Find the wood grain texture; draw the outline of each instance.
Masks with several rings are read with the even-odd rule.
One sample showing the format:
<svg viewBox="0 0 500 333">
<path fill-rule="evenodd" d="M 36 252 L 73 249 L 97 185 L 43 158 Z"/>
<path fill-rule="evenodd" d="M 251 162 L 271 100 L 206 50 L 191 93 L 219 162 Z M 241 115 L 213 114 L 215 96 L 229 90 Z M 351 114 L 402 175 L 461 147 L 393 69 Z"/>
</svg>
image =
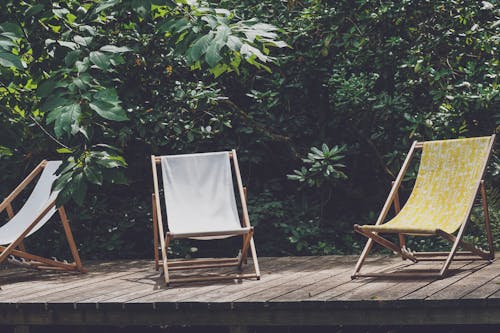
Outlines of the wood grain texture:
<svg viewBox="0 0 500 333">
<path fill-rule="evenodd" d="M 452 263 L 450 276 L 444 279 L 421 278 L 417 275 L 423 271 L 439 270 L 442 262 L 427 262 L 415 264 L 395 256 L 376 256 L 368 258 L 365 265 L 366 272 L 389 272 L 397 270 L 407 274 L 406 278 L 370 277 L 351 280 L 350 275 L 357 256 L 320 256 L 304 257 L 260 258 L 262 280 L 227 281 L 187 283 L 167 288 L 152 260 L 124 260 L 112 262 L 89 262 L 87 275 L 41 272 L 16 267 L 4 266 L 0 267 L 0 325 L 102 325 L 106 326 L 149 325 L 219 325 L 226 326 L 265 325 L 358 325 L 360 317 L 366 325 L 420 325 L 425 317 L 427 324 L 461 323 L 466 324 L 500 324 L 500 260 L 489 264 L 479 261 L 461 261 Z M 201 274 L 225 274 L 235 270 L 227 267 L 200 270 Z"/>
</svg>

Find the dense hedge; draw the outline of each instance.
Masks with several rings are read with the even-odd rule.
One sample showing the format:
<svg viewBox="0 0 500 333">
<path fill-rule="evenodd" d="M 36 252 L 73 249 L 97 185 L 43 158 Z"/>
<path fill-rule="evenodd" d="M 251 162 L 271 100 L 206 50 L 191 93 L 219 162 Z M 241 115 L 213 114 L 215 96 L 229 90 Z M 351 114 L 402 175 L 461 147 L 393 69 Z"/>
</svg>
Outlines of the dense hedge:
<svg viewBox="0 0 500 333">
<path fill-rule="evenodd" d="M 22 5 L 15 1 L 1 5 L 0 84 L 0 194 L 4 195 L 43 157 L 70 159 L 64 200 L 82 201 L 82 206 L 71 204 L 70 215 L 84 258 L 150 257 L 152 244 L 150 195 L 152 187 L 148 155 L 236 148 L 249 194 L 249 207 L 259 252 L 266 255 L 342 253 L 358 252 L 364 240 L 352 233 L 353 223 L 373 223 L 411 141 L 489 135 L 500 129 L 498 77 L 500 8 L 491 1 L 338 1 L 222 0 L 216 6 L 227 9 L 209 10 L 194 6 L 157 6 L 163 1 L 69 1 L 51 5 L 45 0 Z M 497 237 L 500 205 L 498 156 L 493 157 L 488 173 L 490 208 Z M 217 248 L 196 242 L 172 247 L 172 251 L 181 256 L 211 253 L 228 245 L 223 242 Z M 60 235 L 47 229 L 30 244 L 39 251 L 55 246 L 65 252 Z M 417 165 L 412 166 L 402 191 L 402 198 L 408 195 Z M 56 99 L 81 99 L 76 113 Z M 236 47 L 226 35 L 219 43 L 216 35 L 227 27 L 227 34 L 240 39 Z M 479 236 L 481 215 L 475 212 L 471 229 Z M 410 247 L 440 247 L 439 242 L 413 243 Z M 483 238 L 475 237 L 476 243 L 485 243 Z"/>
</svg>

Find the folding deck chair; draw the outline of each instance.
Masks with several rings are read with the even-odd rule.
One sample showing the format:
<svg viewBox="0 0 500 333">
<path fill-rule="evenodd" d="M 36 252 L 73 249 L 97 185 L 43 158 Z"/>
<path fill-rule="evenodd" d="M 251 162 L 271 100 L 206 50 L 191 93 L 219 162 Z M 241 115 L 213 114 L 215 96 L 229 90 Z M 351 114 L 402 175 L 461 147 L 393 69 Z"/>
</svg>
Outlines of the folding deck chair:
<svg viewBox="0 0 500 333">
<path fill-rule="evenodd" d="M 232 150 L 223 152 L 162 156 L 151 156 L 154 190 L 152 197 L 154 241 L 154 253 L 156 270 L 162 265 L 166 284 L 181 282 L 188 282 L 253 278 L 260 279 L 260 272 L 253 237 L 254 228 L 250 225 L 246 201 L 246 188 L 243 187 L 236 152 Z M 238 257 L 167 261 L 167 250 L 171 240 L 185 238 L 208 240 L 224 238 L 242 235 L 243 241 L 241 250 Z M 225 275 L 199 276 L 194 276 L 174 278 L 169 278 L 169 270 L 184 270 L 217 267 L 237 267 L 241 270 L 243 265 L 247 260 L 247 252 L 250 251 L 254 267 L 254 273 L 248 274 L 237 273 Z M 167 217 L 168 232 L 164 233 L 160 200 L 160 188 L 157 172 L 157 165 L 161 165 Z M 242 224 L 240 220 L 236 204 L 230 160 L 232 160 L 242 209 Z M 161 263 L 159 256 L 158 249 L 159 242 L 161 251 Z"/>
<path fill-rule="evenodd" d="M 8 222 L 0 227 L 0 248 L 0 264 L 7 260 L 19 264 L 37 269 L 42 269 L 85 272 L 80 259 L 72 234 L 64 207 L 56 208 L 55 204 L 57 193 L 50 191 L 53 183 L 57 177 L 55 173 L 62 161 L 48 161 L 44 160 L 28 175 L 0 205 L 0 212 L 6 210 L 9 218 Z M 74 263 L 69 263 L 50 259 L 35 255 L 27 252 L 24 245 L 23 240 L 37 231 L 49 221 L 56 211 L 58 211 L 71 252 L 74 259 Z M 40 172 L 41 174 L 31 194 L 20 210 L 15 214 L 11 203 Z"/>
<path fill-rule="evenodd" d="M 458 260 L 494 260 L 493 243 L 489 220 L 483 176 L 494 144 L 495 134 L 489 137 L 421 142 L 414 142 L 396 179 L 375 225 L 354 225 L 355 231 L 369 238 L 352 275 L 353 279 L 362 276 L 379 276 L 388 274 L 377 273 L 365 274 L 359 273 L 364 261 L 375 242 L 414 262 L 422 261 L 445 260 L 439 274 L 424 274 L 441 278 L 445 277 L 451 262 L 456 256 Z M 485 226 L 489 251 L 485 251 L 463 240 L 465 230 L 478 189 L 481 195 Z M 405 247 L 405 235 L 431 236 L 437 235 L 453 243 L 450 252 L 413 252 Z M 417 148 L 422 150 L 421 160 L 414 188 L 404 207 L 400 209 L 398 190 L 412 158 Z M 381 236 L 380 233 L 399 234 L 399 245 Z M 396 216 L 386 223 L 382 223 L 385 219 L 392 204 L 394 204 Z M 394 272 L 392 276 L 405 274 Z M 466 251 L 457 251 L 459 246 Z"/>
</svg>

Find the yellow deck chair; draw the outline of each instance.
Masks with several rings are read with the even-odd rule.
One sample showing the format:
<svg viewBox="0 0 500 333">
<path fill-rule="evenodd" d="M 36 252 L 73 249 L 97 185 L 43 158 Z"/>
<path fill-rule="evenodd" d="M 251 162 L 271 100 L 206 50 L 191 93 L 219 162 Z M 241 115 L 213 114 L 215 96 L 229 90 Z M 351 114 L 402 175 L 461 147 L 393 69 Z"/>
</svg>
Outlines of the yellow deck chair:
<svg viewBox="0 0 500 333">
<path fill-rule="evenodd" d="M 396 179 L 375 225 L 354 225 L 355 231 L 369 238 L 367 243 L 356 265 L 352 278 L 364 276 L 376 276 L 387 275 L 378 273 L 364 274 L 360 272 L 363 263 L 375 242 L 399 254 L 402 258 L 416 262 L 420 261 L 445 260 L 439 273 L 425 275 L 434 275 L 439 278 L 445 277 L 451 262 L 457 256 L 464 260 L 479 259 L 491 261 L 494 257 L 493 243 L 489 220 L 483 176 L 493 147 L 495 135 L 487 137 L 421 142 L 414 142 Z M 481 196 L 484 215 L 485 226 L 489 248 L 488 252 L 478 248 L 462 239 L 478 189 Z M 413 252 L 405 247 L 405 235 L 413 235 L 426 236 L 437 235 L 453 243 L 451 252 Z M 417 148 L 423 151 L 416 181 L 413 190 L 404 207 L 400 209 L 398 190 L 412 158 Z M 399 245 L 381 236 L 382 233 L 399 234 Z M 392 204 L 396 213 L 394 218 L 383 224 Z M 462 247 L 466 251 L 458 251 L 458 247 Z M 401 274 L 392 273 L 393 276 Z"/>
<path fill-rule="evenodd" d="M 0 203 L 0 213 L 6 210 L 9 220 L 0 227 L 0 264 L 7 260 L 24 266 L 40 269 L 87 272 L 82 265 L 65 210 L 63 206 L 56 208 L 56 199 L 58 192 L 51 191 L 52 185 L 57 178 L 55 173 L 62 163 L 61 161 L 48 161 L 44 160 L 15 188 L 13 192 Z M 26 252 L 23 240 L 37 231 L 49 221 L 58 210 L 74 263 L 69 263 L 42 257 Z M 22 207 L 15 214 L 12 203 L 16 198 L 40 173 L 38 180 L 30 195 Z"/>
<path fill-rule="evenodd" d="M 253 237 L 254 229 L 250 224 L 246 201 L 246 188 L 243 187 L 236 152 L 234 150 L 221 152 L 177 155 L 151 156 L 154 191 L 152 197 L 155 265 L 157 270 L 162 267 L 166 284 L 185 282 L 192 282 L 212 280 L 238 280 L 251 278 L 260 279 L 260 272 Z M 211 240 L 224 238 L 238 236 L 243 238 L 241 250 L 238 256 L 231 258 L 212 258 L 188 260 L 167 260 L 167 253 L 169 242 L 174 239 L 190 238 L 204 240 Z M 169 277 L 169 271 L 176 270 L 190 270 L 217 267 L 237 267 L 242 270 L 247 257 L 248 251 L 252 257 L 254 272 L 250 273 L 235 272 L 230 274 L 202 275 L 178 277 Z M 160 199 L 160 188 L 157 165 L 161 166 L 168 231 L 164 232 Z M 230 160 L 232 162 L 241 204 L 241 221 L 237 208 Z"/>
</svg>

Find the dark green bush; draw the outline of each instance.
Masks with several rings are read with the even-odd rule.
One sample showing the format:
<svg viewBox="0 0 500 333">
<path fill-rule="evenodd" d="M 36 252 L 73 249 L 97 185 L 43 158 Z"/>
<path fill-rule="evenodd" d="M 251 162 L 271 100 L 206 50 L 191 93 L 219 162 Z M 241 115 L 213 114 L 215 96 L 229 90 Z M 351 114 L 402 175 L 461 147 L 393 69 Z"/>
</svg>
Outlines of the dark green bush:
<svg viewBox="0 0 500 333">
<path fill-rule="evenodd" d="M 0 194 L 4 195 L 42 158 L 62 158 L 75 162 L 68 168 L 65 200 L 83 201 L 84 206 L 70 205 L 71 221 L 85 258 L 109 258 L 151 255 L 152 244 L 150 194 L 152 190 L 149 155 L 237 148 L 249 199 L 250 218 L 255 227 L 259 253 L 268 255 L 348 253 L 357 252 L 365 240 L 351 232 L 353 223 L 373 223 L 412 141 L 488 135 L 499 131 L 498 40 L 500 21 L 498 5 L 492 2 L 462 1 L 286 1 L 220 0 L 216 6 L 224 10 L 201 10 L 195 6 L 176 6 L 163 1 L 73 1 L 61 2 L 59 9 L 49 1 L 26 2 L 10 1 L 0 4 L 0 111 Z M 490 209 L 495 235 L 499 229 L 498 175 L 500 168 L 497 156 L 493 156 L 487 175 Z M 218 250 L 198 243 L 172 248 L 177 255 L 211 253 Z M 481 214 L 475 208 L 470 229 L 477 244 L 485 244 L 480 235 Z M 417 165 L 413 165 L 400 193 L 403 201 L 411 189 Z M 31 244 L 40 251 L 50 246 L 64 247 L 55 233 L 49 241 Z M 441 242 L 410 240 L 410 248 L 440 248 Z M 321 156 L 322 147 L 343 147 L 340 155 Z M 221 33 L 235 35 L 243 44 L 231 43 Z M 81 102 L 72 110 L 66 100 L 77 100 Z M 199 252 L 191 253 L 190 247 L 199 247 Z"/>
</svg>

